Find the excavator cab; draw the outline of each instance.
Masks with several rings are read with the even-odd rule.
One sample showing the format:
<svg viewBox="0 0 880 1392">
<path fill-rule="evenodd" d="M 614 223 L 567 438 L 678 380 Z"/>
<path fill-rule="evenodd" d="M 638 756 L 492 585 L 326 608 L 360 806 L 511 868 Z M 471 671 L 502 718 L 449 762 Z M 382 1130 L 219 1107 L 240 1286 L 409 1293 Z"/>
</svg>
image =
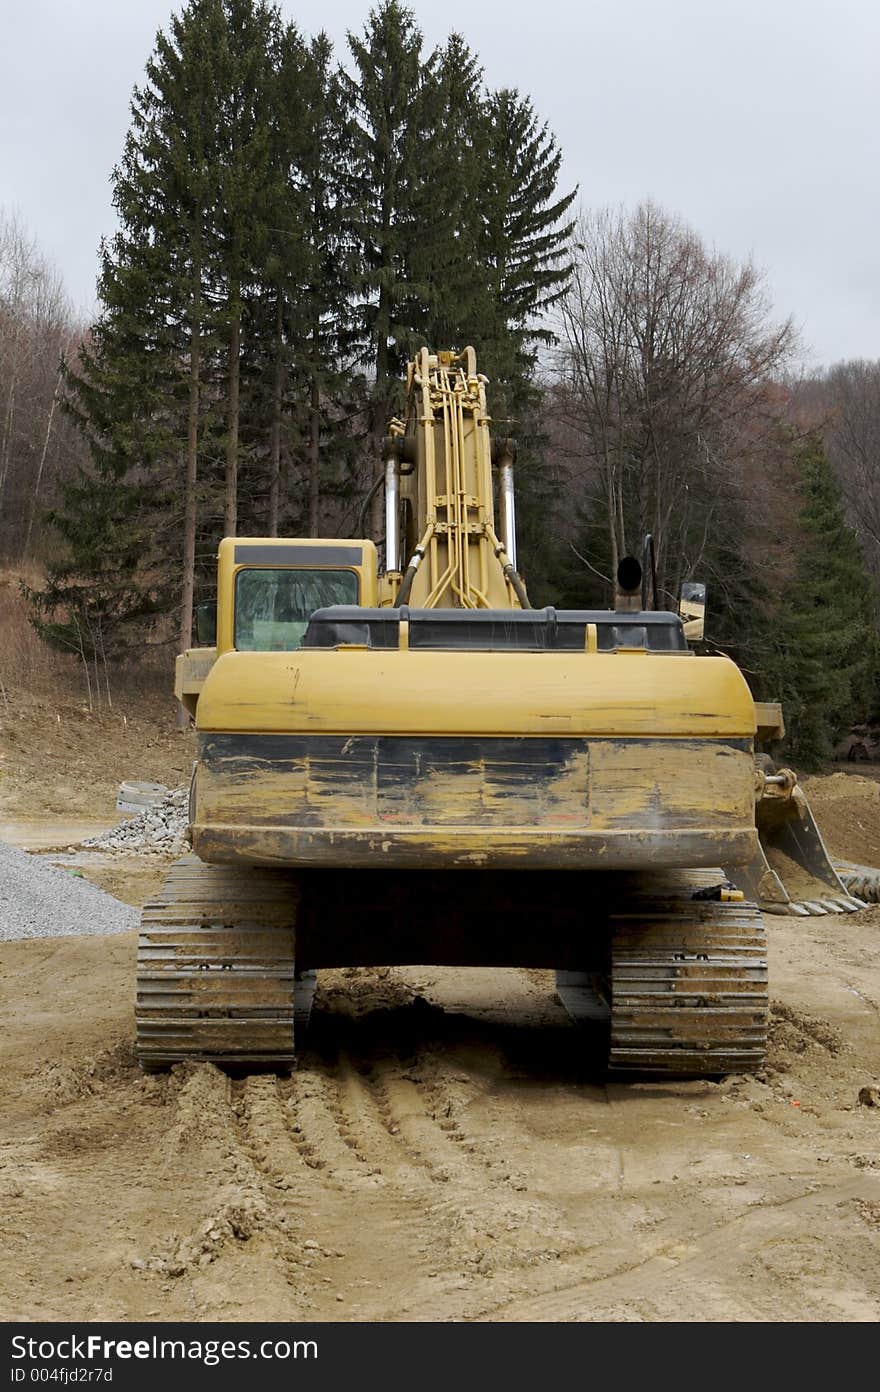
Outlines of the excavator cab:
<svg viewBox="0 0 880 1392">
<path fill-rule="evenodd" d="M 300 646 L 311 615 L 318 608 L 338 604 L 358 604 L 359 586 L 357 574 L 351 570 L 315 569 L 253 566 L 242 569 L 235 577 L 233 644 L 238 651 L 292 651 Z"/>
</svg>

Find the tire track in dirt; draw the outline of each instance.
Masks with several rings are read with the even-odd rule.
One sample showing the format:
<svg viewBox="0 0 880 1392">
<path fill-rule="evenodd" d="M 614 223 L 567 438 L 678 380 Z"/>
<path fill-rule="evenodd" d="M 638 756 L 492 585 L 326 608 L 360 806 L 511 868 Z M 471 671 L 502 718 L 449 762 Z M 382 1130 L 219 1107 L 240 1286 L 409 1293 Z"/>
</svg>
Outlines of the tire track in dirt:
<svg viewBox="0 0 880 1392">
<path fill-rule="evenodd" d="M 319 1171 L 323 1181 L 343 1189 L 376 1184 L 376 1177 L 366 1159 L 359 1155 L 347 1139 L 340 1122 L 339 1106 L 333 1079 L 319 1066 L 304 1065 L 284 1086 L 286 1120 L 305 1164 L 314 1171 Z"/>
<path fill-rule="evenodd" d="M 241 1142 L 261 1174 L 264 1195 L 287 1215 L 287 1230 L 301 1233 L 299 1249 L 289 1257 L 294 1281 L 302 1291 L 304 1278 L 310 1282 L 307 1306 L 315 1315 L 340 1315 L 328 1302 L 340 1299 L 340 1290 L 369 1303 L 376 1274 L 376 1255 L 394 1235 L 394 1262 L 410 1270 L 412 1298 L 429 1305 L 438 1254 L 444 1249 L 441 1217 L 434 1196 L 437 1183 L 431 1172 L 412 1163 L 394 1125 L 384 1114 L 373 1090 L 348 1058 L 320 1060 L 312 1051 L 304 1061 L 301 1072 L 284 1081 L 261 1074 L 237 1085 L 240 1095 L 237 1110 Z M 332 1292 L 320 1289 L 324 1282 L 333 1286 Z"/>
<path fill-rule="evenodd" d="M 210 1063 L 179 1065 L 174 1071 L 178 1087 L 168 1128 L 159 1143 L 156 1165 L 160 1176 L 164 1170 L 171 1185 L 182 1161 L 189 1161 L 202 1182 L 198 1215 L 190 1227 L 173 1233 L 138 1264 L 148 1271 L 176 1280 L 200 1272 L 237 1254 L 246 1245 L 260 1251 L 260 1260 L 269 1263 L 283 1281 L 290 1281 L 290 1265 L 299 1252 L 296 1226 L 279 1202 L 247 1140 L 241 1122 L 242 1088 Z M 260 1106 L 260 1079 L 249 1080 Z M 278 1136 L 270 1133 L 266 1145 L 276 1144 Z"/>
<path fill-rule="evenodd" d="M 383 1184 L 391 1184 L 411 1194 L 418 1191 L 424 1194 L 432 1191 L 431 1178 L 425 1174 L 424 1167 L 412 1161 L 394 1132 L 394 1124 L 368 1080 L 369 1065 L 360 1060 L 360 1068 L 344 1049 L 336 1062 L 335 1072 L 337 1120 L 343 1140 Z"/>
<path fill-rule="evenodd" d="M 547 1246 L 546 1233 L 553 1232 L 558 1247 L 563 1224 L 559 1212 L 548 1213 L 543 1206 L 517 1200 L 494 1172 L 494 1161 L 480 1156 L 475 1145 L 463 1145 L 458 1132 L 446 1121 L 437 1121 L 419 1072 L 388 1064 L 373 1070 L 363 1083 L 375 1100 L 376 1110 L 388 1135 L 398 1140 L 411 1165 L 410 1175 L 422 1176 L 422 1200 L 428 1203 L 447 1264 L 484 1275 L 502 1265 L 518 1266 L 532 1263 Z"/>
<path fill-rule="evenodd" d="M 388 1318 L 387 1300 L 369 1288 L 376 1272 L 376 1253 L 394 1243 L 394 1263 L 408 1269 L 409 1299 L 400 1317 L 432 1317 L 439 1296 L 450 1316 L 460 1318 L 469 1308 L 471 1287 L 503 1268 L 518 1268 L 558 1257 L 563 1221 L 556 1208 L 518 1196 L 521 1185 L 507 1164 L 462 1126 L 458 1113 L 472 1101 L 476 1091 L 465 1070 L 449 1074 L 449 1061 L 431 1038 L 445 1025 L 440 1011 L 426 1020 L 424 1011 L 394 1007 L 353 1018 L 342 1012 L 320 1022 L 298 1073 L 285 1080 L 262 1074 L 226 1085 L 216 1070 L 209 1070 L 210 1086 L 189 1080 L 180 1092 L 170 1144 L 176 1152 L 197 1141 L 210 1172 L 212 1152 L 223 1152 L 218 1198 L 222 1204 L 228 1183 L 250 1195 L 254 1235 L 273 1242 L 299 1295 L 310 1282 L 308 1308 L 317 1315 L 341 1313 L 328 1304 L 334 1293 L 315 1288 L 315 1277 L 359 1299 L 362 1313 L 379 1296 L 378 1316 Z M 165 1260 L 165 1270 L 203 1262 L 205 1242 L 227 1235 L 216 1221 Z M 223 1255 L 218 1245 L 207 1249 L 211 1262 Z"/>
<path fill-rule="evenodd" d="M 456 1033 L 473 1034 L 473 1023 L 433 1008 L 417 998 L 409 1007 L 371 1013 L 358 1020 L 333 1018 L 332 1038 L 324 1042 L 322 1063 L 335 1083 L 338 1126 L 346 1142 L 378 1171 L 384 1183 L 403 1188 L 405 1201 L 424 1210 L 425 1220 L 435 1233 L 434 1257 L 462 1275 L 485 1274 L 501 1266 L 525 1266 L 572 1248 L 575 1241 L 557 1207 L 518 1196 L 527 1189 L 525 1180 L 499 1152 L 506 1140 L 495 1136 L 487 1146 L 462 1125 L 460 1116 L 481 1092 L 468 1073 L 449 1059 Z"/>
<path fill-rule="evenodd" d="M 818 1189 L 813 1184 L 800 1194 L 777 1203 L 763 1202 L 729 1220 L 720 1219 L 697 1233 L 682 1231 L 680 1214 L 669 1219 L 635 1257 L 631 1243 L 609 1243 L 595 1248 L 587 1262 L 562 1263 L 552 1288 L 539 1295 L 483 1305 L 470 1316 L 475 1319 L 566 1321 L 634 1319 L 697 1321 L 751 1321 L 760 1320 L 821 1321 L 845 1319 L 875 1320 L 880 1314 L 880 1300 L 852 1287 L 859 1260 L 828 1262 L 820 1231 L 828 1220 L 839 1223 L 839 1210 L 848 1208 L 854 1242 L 867 1249 L 870 1241 L 857 1230 L 865 1185 L 856 1181 Z M 804 1249 L 811 1244 L 822 1250 L 825 1266 L 821 1283 L 804 1276 Z M 792 1211 L 800 1222 L 804 1238 L 792 1238 Z M 779 1276 L 768 1297 L 766 1275 L 768 1266 Z M 789 1256 L 792 1270 L 784 1275 Z"/>
</svg>

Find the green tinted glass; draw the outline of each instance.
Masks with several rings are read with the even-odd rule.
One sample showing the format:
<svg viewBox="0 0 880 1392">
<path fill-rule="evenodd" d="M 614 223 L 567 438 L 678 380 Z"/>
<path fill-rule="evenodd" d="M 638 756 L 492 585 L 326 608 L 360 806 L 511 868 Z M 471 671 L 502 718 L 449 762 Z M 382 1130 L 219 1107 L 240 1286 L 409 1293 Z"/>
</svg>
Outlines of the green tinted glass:
<svg viewBox="0 0 880 1392">
<path fill-rule="evenodd" d="M 350 571 L 252 568 L 243 570 L 236 576 L 234 641 L 236 649 L 248 651 L 289 651 L 299 647 L 310 616 L 316 609 L 333 605 L 350 605 L 358 603 L 358 576 Z"/>
</svg>

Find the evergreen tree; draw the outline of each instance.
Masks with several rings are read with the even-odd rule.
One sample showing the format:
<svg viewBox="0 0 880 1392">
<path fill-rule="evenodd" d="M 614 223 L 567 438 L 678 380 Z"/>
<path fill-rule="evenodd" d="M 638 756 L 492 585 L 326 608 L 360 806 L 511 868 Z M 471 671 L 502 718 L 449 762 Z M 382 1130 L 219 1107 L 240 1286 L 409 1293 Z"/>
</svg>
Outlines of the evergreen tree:
<svg viewBox="0 0 880 1392">
<path fill-rule="evenodd" d="M 176 585 L 168 585 L 161 570 L 150 568 L 156 559 L 154 514 L 150 486 L 115 479 L 110 471 L 94 476 L 81 469 L 75 481 L 62 485 L 61 507 L 48 515 L 66 546 L 67 558 L 48 565 L 46 584 L 41 588 L 21 587 L 31 606 L 31 619 L 39 635 L 54 648 L 79 655 L 87 669 L 92 664 L 98 693 L 105 665 L 132 649 L 144 647 L 154 626 L 168 612 Z"/>
<path fill-rule="evenodd" d="M 67 374 L 67 406 L 89 438 L 93 459 L 93 487 L 119 506 L 117 519 L 99 505 L 81 528 L 76 509 L 90 509 L 88 480 L 65 494 L 65 512 L 54 520 L 70 539 L 73 567 L 87 567 L 94 546 L 78 552 L 75 539 L 88 536 L 102 515 L 110 532 L 133 514 L 126 504 L 126 488 L 146 507 L 143 519 L 156 544 L 141 550 L 139 566 L 128 576 L 133 595 L 150 569 L 178 577 L 181 570 L 180 643 L 189 643 L 196 562 L 197 516 L 200 500 L 210 513 L 219 453 L 225 455 L 225 514 L 230 531 L 236 529 L 241 327 L 247 305 L 253 301 L 270 252 L 268 228 L 279 191 L 272 179 L 270 133 L 280 29 L 277 12 L 256 0 L 191 0 L 158 38 L 146 69 L 147 82 L 133 93 L 131 126 L 112 187 L 120 228 L 104 249 L 99 290 L 103 308 L 79 372 Z M 49 587 L 56 604 L 61 592 Z"/>
<path fill-rule="evenodd" d="M 203 177 L 210 134 L 204 108 L 209 87 L 202 62 L 187 62 L 217 17 L 214 0 L 201 0 L 172 25 L 172 41 L 161 35 L 147 69 L 148 84 L 132 94 L 132 122 L 119 166 L 113 171 L 113 197 L 120 229 L 103 248 L 99 289 L 103 311 L 80 358 L 79 371 L 65 370 L 65 408 L 89 440 L 93 467 L 63 489 L 61 505 L 49 518 L 67 546 L 68 557 L 50 568 L 45 590 L 30 592 L 39 631 L 52 643 L 81 651 L 100 642 L 102 655 L 112 656 L 121 644 L 146 636 L 137 628 L 171 606 L 176 584 L 145 579 L 170 572 L 160 539 L 167 535 L 166 516 L 182 503 L 185 518 L 182 644 L 188 644 L 192 596 L 197 438 L 199 425 L 203 319 L 201 273 L 207 191 Z M 176 477 L 186 439 L 183 498 Z"/>
<path fill-rule="evenodd" d="M 511 417 L 534 406 L 532 379 L 539 344 L 552 342 L 552 333 L 540 322 L 544 312 L 562 296 L 571 272 L 566 247 L 573 223 L 562 222 L 576 195 L 576 189 L 560 197 L 556 192 L 563 154 L 546 124 L 541 124 L 530 101 L 509 88 L 490 94 L 486 109 L 484 223 L 482 264 L 492 295 L 496 319 L 494 334 L 483 350 L 496 399 Z"/>
<path fill-rule="evenodd" d="M 277 234 L 270 230 L 278 213 L 273 122 L 277 69 L 283 42 L 278 11 L 259 0 L 222 0 L 224 23 L 215 60 L 217 151 L 213 239 L 217 317 L 224 341 L 226 410 L 224 534 L 233 536 L 238 528 L 243 326 L 250 299 L 255 298 L 265 281 L 266 260 L 271 258 Z"/>
<path fill-rule="evenodd" d="M 160 32 L 146 71 L 148 85 L 135 92 L 132 108 L 133 121 L 121 168 L 115 172 L 115 190 L 121 225 L 116 258 L 106 267 L 109 279 L 138 245 L 138 235 L 172 250 L 174 273 L 169 286 L 166 322 L 174 332 L 176 374 L 187 378 L 186 441 L 182 489 L 171 478 L 168 491 L 172 513 L 182 513 L 181 526 L 172 525 L 171 536 L 182 534 L 182 577 L 180 599 L 179 643 L 182 650 L 190 646 L 196 574 L 200 437 L 209 424 L 205 419 L 205 365 L 215 348 L 216 332 L 208 280 L 211 241 L 212 171 L 216 163 L 215 66 L 209 57 L 217 51 L 223 27 L 223 12 L 217 0 L 202 0 L 171 19 L 170 39 Z M 131 299 L 137 311 L 142 313 L 158 286 L 147 279 Z M 163 473 L 174 476 L 177 451 L 169 440 Z M 119 357 L 120 346 L 111 336 L 107 343 L 111 357 Z"/>
<path fill-rule="evenodd" d="M 104 248 L 100 286 L 102 310 L 76 373 L 67 373 L 67 406 L 91 444 L 92 466 L 65 494 L 56 522 L 70 553 L 36 605 L 40 623 L 64 622 L 64 585 L 76 605 L 92 577 L 96 604 L 107 575 L 100 549 L 115 556 L 114 603 L 100 599 L 121 634 L 135 629 L 124 617 L 179 605 L 179 643 L 189 645 L 194 592 L 207 578 L 219 533 L 333 530 L 350 522 L 353 469 L 366 452 L 381 472 L 381 437 L 400 400 L 403 363 L 420 347 L 477 347 L 481 369 L 501 381 L 502 430 L 516 415 L 522 437 L 543 313 L 563 276 L 560 220 L 570 200 L 552 195 L 560 158 L 553 139 L 515 93 L 486 98 L 479 63 L 459 34 L 427 57 L 412 12 L 395 0 L 381 0 L 360 36 L 348 35 L 354 75 L 334 71 L 332 49 L 324 34 L 308 45 L 267 0 L 188 0 L 158 39 L 132 103 L 132 124 L 112 182 L 120 229 Z M 537 469 L 534 434 L 520 516 L 530 531 L 528 499 L 547 482 Z M 161 600 L 152 577 L 163 576 Z"/>
<path fill-rule="evenodd" d="M 351 125 L 350 88 L 333 62 L 332 44 L 323 32 L 310 45 L 304 79 L 305 120 L 298 175 L 306 202 L 304 241 L 306 272 L 301 298 L 304 320 L 298 363 L 304 442 L 306 508 L 304 522 L 308 536 L 322 535 L 322 493 L 347 488 L 354 455 L 353 419 L 363 410 L 361 380 L 350 371 L 358 349 L 358 328 L 354 308 L 357 271 L 350 207 L 347 198 Z"/>
<path fill-rule="evenodd" d="M 497 434 L 514 436 L 518 443 L 518 481 L 519 567 L 527 582 L 532 603 L 546 602 L 554 587 L 548 541 L 548 521 L 560 483 L 557 466 L 549 459 L 543 419 L 543 396 L 536 379 L 538 349 L 554 337 L 542 321 L 547 309 L 560 298 L 569 279 L 570 265 L 566 249 L 572 225 L 564 220 L 578 190 L 557 194 L 562 154 L 546 123 L 540 122 L 530 101 L 511 88 L 489 94 L 485 108 L 484 207 L 481 262 L 494 318 L 482 347 L 482 365 L 490 380 L 489 404 Z"/>
<path fill-rule="evenodd" d="M 422 60 L 422 36 L 415 24 L 413 13 L 394 0 L 385 0 L 371 13 L 362 37 L 349 33 L 348 40 L 357 75 L 348 79 L 348 93 L 354 114 L 351 126 L 351 176 L 349 190 L 353 234 L 361 263 L 361 295 L 358 310 L 361 322 L 364 360 L 373 374 L 371 425 L 377 457 L 387 421 L 399 396 L 403 366 L 419 342 L 412 325 L 412 248 L 422 229 L 418 226 L 416 190 L 421 149 L 413 113 L 420 105 L 423 86 L 433 79 L 434 59 Z"/>
<path fill-rule="evenodd" d="M 814 435 L 796 447 L 795 456 L 801 472 L 803 504 L 799 519 L 800 537 L 794 576 L 781 592 L 775 624 L 775 656 L 764 682 L 782 701 L 787 732 L 787 748 L 793 760 L 808 768 L 829 757 L 838 738 L 854 723 L 866 717 L 876 696 L 878 661 L 875 595 L 856 536 L 846 523 L 837 485 L 820 438 Z"/>
<path fill-rule="evenodd" d="M 461 349 L 472 343 L 482 371 L 482 346 L 495 330 L 492 288 L 481 259 L 484 220 L 483 195 L 487 164 L 485 107 L 481 67 L 462 36 L 454 33 L 435 57 L 431 77 L 423 80 L 413 112 L 419 148 L 413 190 L 415 236 L 409 255 L 412 279 L 410 321 L 420 343 L 435 349 Z"/>
<path fill-rule="evenodd" d="M 261 191 L 261 219 L 251 246 L 247 289 L 244 295 L 240 354 L 244 396 L 240 429 L 240 444 L 248 476 L 244 490 L 242 526 L 251 532 L 278 535 L 283 493 L 287 490 L 291 452 L 295 447 L 290 419 L 290 405 L 295 388 L 297 351 L 309 324 L 302 303 L 309 272 L 306 243 L 309 230 L 308 202 L 297 175 L 305 146 L 305 127 L 309 114 L 307 46 L 293 25 L 281 30 L 274 28 L 270 72 L 266 74 L 267 94 L 268 146 Z"/>
</svg>

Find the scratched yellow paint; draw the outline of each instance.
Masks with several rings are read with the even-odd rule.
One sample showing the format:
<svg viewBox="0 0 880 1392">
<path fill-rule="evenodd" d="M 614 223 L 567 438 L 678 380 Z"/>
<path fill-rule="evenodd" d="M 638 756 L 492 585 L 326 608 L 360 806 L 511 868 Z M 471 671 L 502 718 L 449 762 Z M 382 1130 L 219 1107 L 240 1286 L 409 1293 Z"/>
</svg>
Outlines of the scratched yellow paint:
<svg viewBox="0 0 880 1392">
<path fill-rule="evenodd" d="M 522 770 L 512 796 L 507 796 L 492 760 L 475 758 L 472 765 L 428 770 L 387 791 L 380 786 L 374 766 L 364 759 L 339 776 L 346 760 L 296 758 L 223 757 L 222 742 L 199 765 L 193 847 L 205 858 L 254 860 L 264 864 L 526 866 L 611 868 L 649 864 L 657 856 L 667 865 L 742 864 L 755 853 L 752 752 L 710 740 L 669 740 L 646 747 L 640 740 L 581 741 L 561 767 L 543 770 L 537 756 L 542 742 L 535 740 L 536 761 L 531 781 Z M 530 741 L 524 740 L 522 762 L 528 764 Z"/>
<path fill-rule="evenodd" d="M 293 653 L 226 653 L 218 657 L 204 683 L 197 710 L 197 728 L 202 731 L 407 734 L 451 734 L 753 737 L 756 729 L 754 701 L 738 668 L 726 658 L 647 652 L 437 652 L 309 649 Z"/>
<path fill-rule="evenodd" d="M 198 700 L 205 681 L 218 656 L 216 647 L 192 649 L 188 650 L 177 656 L 175 663 L 175 673 L 174 694 L 191 716 L 195 715 Z"/>
<path fill-rule="evenodd" d="M 249 760 L 245 768 L 236 759 L 201 761 L 197 788 L 197 817 L 202 820 L 227 824 L 295 824 L 303 821 L 336 827 L 518 827 L 584 827 L 589 822 L 589 759 L 585 749 L 574 750 L 566 766 L 544 778 L 538 763 L 530 769 L 527 749 L 522 756 L 520 777 L 510 791 L 488 761 L 477 759 L 465 770 L 433 768 L 406 784 L 379 785 L 371 767 L 348 769 L 347 778 L 333 777 L 326 760 L 301 759 Z"/>
<path fill-rule="evenodd" d="M 709 822 L 719 827 L 738 822 L 750 824 L 754 821 L 753 758 L 751 752 L 735 750 L 706 741 L 692 741 L 686 746 L 658 743 L 647 758 L 644 746 L 621 743 L 610 746 L 599 744 L 592 748 L 592 826 L 617 828 Z"/>
<path fill-rule="evenodd" d="M 537 761 L 533 778 L 523 777 L 510 795 L 484 764 L 462 772 L 433 770 L 405 785 L 378 788 L 373 768 L 351 769 L 346 779 L 330 780 L 306 758 L 252 761 L 243 769 L 235 759 L 202 761 L 198 777 L 197 818 L 227 823 L 294 824 L 307 819 L 315 824 L 339 827 L 480 825 L 544 829 L 588 826 L 594 829 L 682 827 L 708 822 L 754 824 L 752 758 L 748 751 L 732 750 L 709 741 L 657 746 L 647 763 L 644 745 L 618 741 L 575 751 L 566 767 L 545 778 Z"/>
</svg>

